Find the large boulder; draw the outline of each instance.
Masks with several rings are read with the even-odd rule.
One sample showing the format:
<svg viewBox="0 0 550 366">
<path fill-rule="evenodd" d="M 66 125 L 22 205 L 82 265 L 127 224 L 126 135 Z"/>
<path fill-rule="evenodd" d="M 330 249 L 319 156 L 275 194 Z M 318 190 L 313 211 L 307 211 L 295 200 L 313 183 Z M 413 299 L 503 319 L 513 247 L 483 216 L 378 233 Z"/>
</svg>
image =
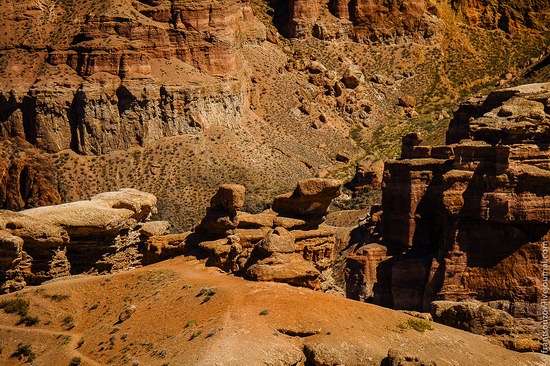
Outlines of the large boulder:
<svg viewBox="0 0 550 366">
<path fill-rule="evenodd" d="M 49 246 L 59 246 L 68 243 L 69 237 L 67 233 L 63 228 L 51 223 L 43 217 L 30 215 L 20 212 L 16 212 L 5 210 L 0 210 L 0 230 L 7 230 L 10 234 L 21 238 L 27 243 L 37 244 Z"/>
<path fill-rule="evenodd" d="M 317 281 L 320 273 L 311 262 L 307 261 L 298 253 L 275 253 L 271 256 L 259 261 L 248 268 L 246 273 L 248 278 L 260 281 L 266 281 L 283 282 L 304 287 L 317 288 L 319 285 Z"/>
<path fill-rule="evenodd" d="M 347 88 L 354 89 L 361 84 L 365 82 L 365 77 L 360 67 L 354 64 L 350 64 L 346 70 L 342 78 L 342 81 Z"/>
<path fill-rule="evenodd" d="M 433 301 L 431 312 L 434 321 L 450 326 L 472 332 L 478 334 L 497 334 L 510 333 L 515 324 L 514 318 L 505 311 L 493 308 L 478 302 L 470 301 L 463 302 L 445 301 Z"/>
<path fill-rule="evenodd" d="M 95 196 L 89 201 L 80 201 L 51 206 L 40 207 L 22 211 L 22 214 L 65 229 L 71 235 L 113 234 L 130 226 L 156 212 L 156 196 L 133 189 L 121 189 L 120 191 L 103 193 Z"/>
<path fill-rule="evenodd" d="M 273 231 L 269 233 L 266 237 L 256 244 L 256 248 L 263 252 L 268 254 L 277 253 L 291 253 L 296 251 L 295 239 L 291 233 L 285 229 L 281 227 L 276 227 Z"/>
<path fill-rule="evenodd" d="M 277 196 L 273 203 L 272 209 L 279 213 L 301 216 L 322 215 L 326 214 L 327 210 L 333 199 L 339 196 L 342 182 L 338 180 L 330 179 L 313 178 L 299 181 L 297 187 L 293 192 Z"/>
<path fill-rule="evenodd" d="M 237 184 L 225 184 L 220 187 L 215 195 L 211 198 L 209 210 L 216 211 L 224 211 L 233 214 L 242 209 L 245 203 L 245 187 L 241 185 Z"/>
</svg>

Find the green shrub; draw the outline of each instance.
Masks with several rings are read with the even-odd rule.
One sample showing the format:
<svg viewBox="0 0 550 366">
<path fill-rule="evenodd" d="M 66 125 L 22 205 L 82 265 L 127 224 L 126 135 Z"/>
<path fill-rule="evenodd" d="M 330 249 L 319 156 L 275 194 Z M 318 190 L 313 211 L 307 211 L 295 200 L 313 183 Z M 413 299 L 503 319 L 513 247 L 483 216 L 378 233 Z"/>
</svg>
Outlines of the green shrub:
<svg viewBox="0 0 550 366">
<path fill-rule="evenodd" d="M 26 357 L 27 358 L 27 362 L 32 362 L 36 357 L 35 353 L 32 350 L 32 346 L 29 344 L 23 344 L 19 343 L 15 351 L 11 356 L 12 358 L 16 358 L 21 359 L 22 357 Z"/>
<path fill-rule="evenodd" d="M 79 357 L 74 357 L 69 364 L 69 366 L 79 366 L 81 363 L 81 358 Z"/>
<path fill-rule="evenodd" d="M 74 327 L 74 320 L 73 316 L 69 315 L 62 320 L 63 325 L 64 325 L 69 329 L 75 328 Z"/>
<path fill-rule="evenodd" d="M 198 330 L 191 334 L 191 335 L 189 339 L 190 340 L 192 340 L 196 338 L 202 334 L 202 330 Z"/>
<path fill-rule="evenodd" d="M 434 329 L 432 325 L 429 321 L 423 319 L 417 318 L 413 319 L 409 319 L 406 324 L 411 328 L 419 332 L 424 332 L 427 330 L 432 330 Z"/>
<path fill-rule="evenodd" d="M 27 314 L 28 315 L 21 316 L 17 324 L 18 325 L 24 324 L 26 326 L 33 326 L 39 323 L 39 321 L 38 317 L 29 315 Z"/>
<path fill-rule="evenodd" d="M 27 315 L 30 306 L 30 302 L 28 300 L 19 298 L 13 298 L 15 299 L 4 300 L 0 302 L 0 309 L 3 309 L 5 313 L 14 314 L 18 315 L 23 316 Z"/>
</svg>

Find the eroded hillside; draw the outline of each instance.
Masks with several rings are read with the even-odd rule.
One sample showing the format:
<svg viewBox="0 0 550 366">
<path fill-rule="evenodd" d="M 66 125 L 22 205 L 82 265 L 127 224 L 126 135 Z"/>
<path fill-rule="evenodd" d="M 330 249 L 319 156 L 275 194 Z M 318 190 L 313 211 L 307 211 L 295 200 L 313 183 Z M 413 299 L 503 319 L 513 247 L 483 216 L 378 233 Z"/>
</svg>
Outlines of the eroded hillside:
<svg viewBox="0 0 550 366">
<path fill-rule="evenodd" d="M 519 354 L 492 344 L 485 338 L 441 325 L 420 320 L 396 311 L 284 284 L 250 282 L 220 273 L 212 268 L 204 268 L 203 264 L 181 257 L 151 266 L 115 275 L 82 278 L 74 277 L 22 291 L 15 296 L 2 295 L 1 301 L 19 300 L 20 309 L 27 309 L 29 317 L 36 317 L 38 324 L 31 327 L 16 324 L 20 316 L 0 312 L 0 330 L 1 362 L 6 365 L 18 365 L 30 359 L 37 365 L 67 365 L 76 358 L 83 365 L 123 364 L 146 365 L 297 365 L 319 364 L 326 365 L 397 365 L 407 361 L 425 365 L 472 364 L 495 365 L 544 365 L 548 357 L 541 354 Z"/>
<path fill-rule="evenodd" d="M 400 136 L 411 130 L 424 130 L 428 142 L 441 143 L 451 109 L 457 101 L 477 89 L 509 81 L 547 51 L 549 2 L 475 1 L 420 1 L 390 2 L 334 0 L 327 4 L 314 1 L 194 1 L 162 0 L 7 1 L 0 11 L 0 84 L 0 127 L 6 154 L 12 156 L 2 179 L 12 182 L 4 187 L 2 207 L 21 208 L 45 203 L 90 198 L 93 194 L 128 186 L 154 193 L 159 199 L 159 212 L 181 228 L 196 224 L 217 186 L 232 181 L 246 185 L 250 210 L 260 210 L 274 194 L 290 190 L 298 179 L 313 176 L 348 177 L 355 162 L 368 152 L 389 157 L 397 156 Z M 28 181 L 24 167 L 31 169 L 41 163 L 45 177 Z M 31 163 L 20 158 L 26 149 L 39 156 Z"/>
</svg>

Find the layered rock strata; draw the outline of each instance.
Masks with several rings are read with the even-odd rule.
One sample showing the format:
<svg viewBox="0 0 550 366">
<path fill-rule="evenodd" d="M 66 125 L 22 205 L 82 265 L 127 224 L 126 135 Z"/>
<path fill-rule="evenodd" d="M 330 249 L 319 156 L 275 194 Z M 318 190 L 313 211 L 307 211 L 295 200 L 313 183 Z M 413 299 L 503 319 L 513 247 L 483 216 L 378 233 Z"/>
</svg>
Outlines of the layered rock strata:
<svg viewBox="0 0 550 366">
<path fill-rule="evenodd" d="M 328 279 L 334 258 L 335 230 L 324 223 L 324 217 L 332 200 L 340 194 L 341 181 L 322 179 L 307 179 L 298 182 L 295 191 L 275 197 L 272 208 L 257 214 L 252 214 L 241 211 L 245 201 L 245 188 L 239 185 L 223 185 L 211 200 L 206 216 L 187 239 L 187 244 L 199 249 L 208 255 L 209 263 L 230 272 L 241 274 L 252 280 L 285 282 L 295 285 L 327 290 Z"/>
<path fill-rule="evenodd" d="M 355 0 L 331 0 L 326 10 L 326 5 L 314 0 L 293 0 L 278 6 L 289 6 L 285 10 L 288 17 L 285 31 L 292 37 L 300 37 L 313 36 L 324 39 L 336 38 L 348 35 L 356 41 L 371 43 L 389 43 L 412 38 L 430 38 L 435 34 L 440 24 L 441 13 L 452 12 L 466 24 L 488 29 L 498 29 L 511 33 L 526 27 L 536 29 L 541 31 L 545 30 L 545 22 L 550 5 L 549 1 L 541 1 L 535 5 L 526 1 L 511 1 L 507 0 L 489 1 L 454 0 L 444 4 L 426 0 Z M 326 16 L 329 10 L 332 16 Z"/>
<path fill-rule="evenodd" d="M 144 146 L 163 137 L 198 133 L 210 124 L 219 124 L 232 129 L 240 128 L 246 106 L 246 85 L 243 81 L 242 58 L 237 49 L 244 44 L 265 41 L 265 27 L 253 16 L 251 8 L 246 4 L 232 0 L 223 2 L 162 0 L 158 1 L 137 1 L 122 6 L 110 2 L 88 9 L 92 4 L 79 4 L 70 10 L 63 4 L 41 5 L 9 2 L 0 14 L 0 18 L 7 29 L 1 48 L 11 50 L 3 55 L 12 68 L 23 68 L 19 57 L 11 55 L 25 49 L 42 50 L 36 59 L 43 62 L 40 77 L 28 75 L 10 90 L 9 85 L 0 93 L 2 137 L 21 137 L 49 153 L 69 149 L 84 154 L 102 154 L 135 146 Z M 27 17 L 43 18 L 48 25 L 41 36 L 36 38 L 20 33 Z M 51 28 L 62 27 L 63 22 L 72 24 L 63 26 L 65 31 L 55 35 Z M 72 26 L 73 21 L 82 23 L 80 28 Z M 64 19 L 71 13 L 74 18 Z M 32 66 L 26 72 L 33 72 Z"/>
<path fill-rule="evenodd" d="M 151 215 L 156 212 L 156 196 L 132 189 L 123 189 L 119 191 L 99 194 L 89 200 L 25 210 L 20 212 L 0 211 L 0 243 L 2 258 L 0 265 L 0 274 L 3 291 L 12 291 L 20 289 L 27 285 L 35 285 L 50 279 L 75 274 L 120 271 L 149 262 L 142 257 L 149 251 L 148 238 L 166 234 L 170 223 L 148 221 Z"/>
<path fill-rule="evenodd" d="M 429 311 L 434 300 L 464 301 L 472 299 L 501 307 L 516 318 L 542 319 L 542 252 L 550 237 L 550 156 L 547 152 L 550 141 L 550 83 L 529 85 L 496 91 L 486 96 L 468 100 L 458 109 L 447 133 L 447 146 L 422 146 L 419 134 L 406 135 L 403 140 L 402 158 L 385 163 L 381 220 L 382 239 L 379 243 L 383 246 L 367 245 L 348 258 L 348 295 L 394 308 Z"/>
</svg>

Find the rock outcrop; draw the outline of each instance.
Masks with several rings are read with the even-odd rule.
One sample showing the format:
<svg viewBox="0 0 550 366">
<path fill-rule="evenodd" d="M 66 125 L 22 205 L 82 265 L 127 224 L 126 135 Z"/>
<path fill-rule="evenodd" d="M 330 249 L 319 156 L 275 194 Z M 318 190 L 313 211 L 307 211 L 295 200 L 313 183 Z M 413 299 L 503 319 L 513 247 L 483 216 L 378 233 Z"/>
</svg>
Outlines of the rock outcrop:
<svg viewBox="0 0 550 366">
<path fill-rule="evenodd" d="M 546 151 L 550 139 L 550 83 L 529 85 L 495 91 L 487 96 L 468 100 L 457 110 L 447 133 L 447 146 L 422 146 L 420 135 L 408 134 L 403 140 L 402 159 L 386 162 L 384 175 L 381 224 L 383 250 L 372 244 L 348 259 L 348 283 L 352 296 L 399 309 L 429 310 L 433 301 L 440 300 L 456 301 L 477 300 L 503 309 L 516 318 L 542 319 L 542 252 L 550 237 L 550 157 Z"/>
<path fill-rule="evenodd" d="M 271 209 L 255 214 L 240 211 L 245 204 L 245 190 L 243 186 L 232 184 L 223 185 L 212 198 L 206 216 L 187 239 L 188 248 L 197 248 L 208 256 L 208 262 L 229 272 L 241 274 L 252 280 L 284 282 L 299 286 L 321 289 L 330 281 L 322 273 L 329 271 L 334 259 L 335 230 L 323 223 L 329 205 L 340 193 L 341 181 L 326 179 L 307 179 L 298 182 L 294 191 L 276 197 Z"/>
<path fill-rule="evenodd" d="M 37 5 L 29 1 L 17 2 L 9 0 L 0 13 L 0 19 L 6 30 L 0 42 L 3 50 L 11 50 L 3 55 L 15 69 L 24 68 L 18 55 L 22 49 L 42 50 L 36 57 L 36 63 L 43 62 L 40 76 L 26 74 L 14 88 L 0 91 L 2 135 L 19 135 L 35 146 L 49 152 L 71 149 L 82 154 L 102 154 L 135 146 L 144 146 L 163 137 L 198 133 L 212 123 L 235 129 L 241 127 L 245 105 L 246 86 L 242 82 L 242 58 L 237 50 L 241 45 L 265 40 L 265 28 L 253 15 L 249 5 L 233 0 L 213 3 L 206 1 L 137 1 L 122 6 L 108 2 L 79 4 L 70 9 L 64 4 Z M 34 29 L 32 23 L 26 24 L 26 19 L 44 19 L 43 34 L 36 38 L 22 33 L 22 29 Z M 8 85 L 10 76 L 8 67 L 4 80 Z M 37 72 L 29 66 L 27 73 Z"/>
<path fill-rule="evenodd" d="M 546 29 L 544 24 L 550 4 L 548 1 L 539 1 L 535 6 L 529 1 L 498 0 L 488 1 L 456 0 L 438 3 L 427 0 L 331 0 L 326 10 L 325 5 L 313 0 L 294 0 L 288 2 L 288 9 L 280 10 L 288 14 L 286 31 L 290 37 L 304 37 L 312 35 L 324 39 L 337 37 L 347 34 L 357 41 L 369 43 L 390 43 L 413 38 L 427 39 L 434 35 L 440 23 L 440 13 L 452 13 L 467 24 L 488 29 L 498 29 L 511 33 L 526 27 L 541 31 Z M 335 17 L 326 16 L 327 10 Z M 283 2 L 282 7 L 287 4 Z"/>
<path fill-rule="evenodd" d="M 17 137 L 0 142 L 0 207 L 12 210 L 21 210 L 21 209 L 60 203 L 61 199 L 58 189 L 54 170 L 50 159 L 42 154 L 40 150 L 35 148 L 20 137 Z"/>
<path fill-rule="evenodd" d="M 148 221 L 151 215 L 156 213 L 156 199 L 154 195 L 131 189 L 123 189 L 119 191 L 99 194 L 89 200 L 24 210 L 20 212 L 0 211 L 0 242 L 2 257 L 0 268 L 0 280 L 4 291 L 11 291 L 20 289 L 27 285 L 35 285 L 47 280 L 72 274 L 120 271 L 149 262 L 142 258 L 150 249 L 148 242 L 152 234 L 161 235 L 167 232 L 169 223 Z"/>
</svg>

